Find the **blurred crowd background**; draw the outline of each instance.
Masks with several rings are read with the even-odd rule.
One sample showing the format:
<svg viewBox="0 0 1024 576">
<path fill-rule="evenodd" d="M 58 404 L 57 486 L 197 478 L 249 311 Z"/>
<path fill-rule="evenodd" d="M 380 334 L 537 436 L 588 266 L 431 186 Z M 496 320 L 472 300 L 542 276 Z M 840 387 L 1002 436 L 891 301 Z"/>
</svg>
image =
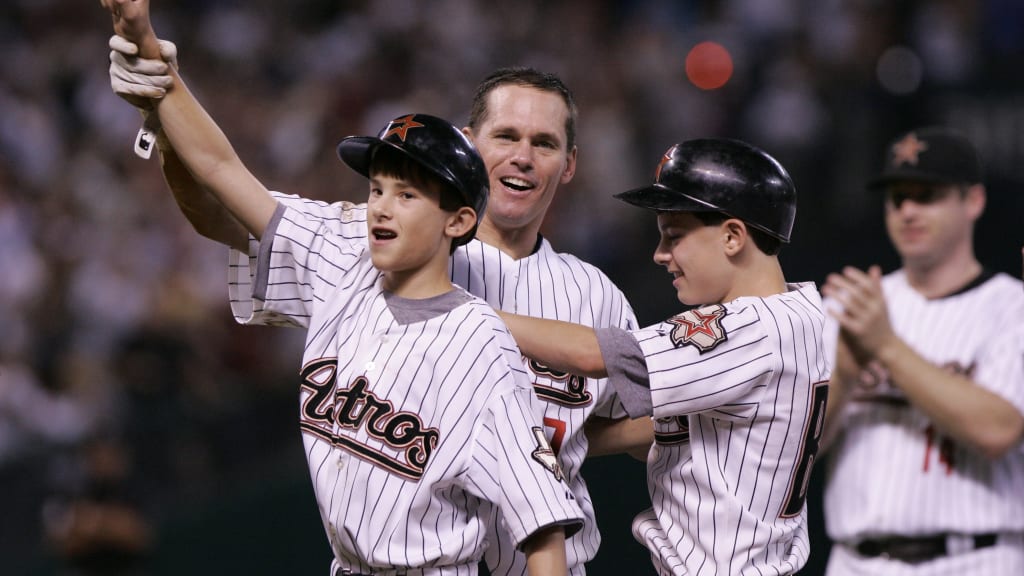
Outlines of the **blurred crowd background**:
<svg viewBox="0 0 1024 576">
<path fill-rule="evenodd" d="M 344 135 L 374 133 L 397 114 L 421 110 L 464 124 L 475 84 L 497 65 L 531 65 L 560 74 L 574 91 L 580 108 L 578 173 L 556 201 L 543 230 L 556 246 L 601 266 L 629 297 L 643 325 L 679 311 L 665 272 L 650 259 L 656 236 L 652 216 L 613 200 L 611 194 L 650 181 L 660 154 L 672 143 L 700 136 L 740 137 L 769 151 L 789 169 L 798 187 L 799 207 L 793 243 L 781 255 L 790 281 L 818 281 L 845 264 L 896 266 L 883 228 L 881 202 L 863 188 L 881 164 L 885 143 L 902 130 L 923 124 L 947 124 L 968 133 L 983 155 L 991 198 L 977 238 L 979 257 L 990 267 L 1019 275 L 1024 228 L 1024 7 L 1020 0 L 633 0 L 362 0 L 152 0 L 157 35 L 177 42 L 181 71 L 254 172 L 273 189 L 329 200 L 363 198 L 364 182 L 335 158 L 334 145 Z M 193 233 L 163 186 L 156 160 L 142 161 L 131 152 L 140 116 L 110 91 L 107 72 L 109 16 L 94 0 L 4 0 L 0 16 L 0 574 L 325 574 L 329 555 L 309 483 L 296 421 L 296 381 L 303 335 L 299 330 L 236 327 L 226 304 L 226 249 Z M 591 574 L 647 573 L 647 554 L 630 536 L 629 521 L 646 499 L 642 465 L 623 456 L 598 459 L 586 466 L 606 541 Z M 683 61 L 692 46 L 710 39 L 731 52 L 735 70 L 725 87 L 702 91 L 687 80 Z M 805 574 L 818 574 L 829 550 L 815 496 L 810 500 L 814 554 Z"/>
</svg>

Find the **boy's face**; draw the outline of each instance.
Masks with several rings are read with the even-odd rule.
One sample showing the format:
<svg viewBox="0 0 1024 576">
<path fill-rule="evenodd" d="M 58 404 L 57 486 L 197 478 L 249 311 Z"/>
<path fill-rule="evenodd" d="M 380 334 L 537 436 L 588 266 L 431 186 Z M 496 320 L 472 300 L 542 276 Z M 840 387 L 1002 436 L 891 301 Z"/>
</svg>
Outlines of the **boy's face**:
<svg viewBox="0 0 1024 576">
<path fill-rule="evenodd" d="M 475 133 L 469 133 L 486 165 L 490 182 L 489 202 L 484 219 L 499 230 L 516 230 L 540 224 L 560 184 L 569 183 L 575 171 L 576 149 L 567 150 L 566 122 L 569 112 L 562 98 L 554 93 L 534 88 L 515 85 L 503 85 L 494 89 L 488 96 L 486 117 Z"/>
<path fill-rule="evenodd" d="M 704 305 L 723 302 L 728 298 L 732 284 L 732 266 L 724 250 L 723 225 L 706 225 L 689 212 L 659 212 L 657 218 L 660 240 L 654 254 L 654 262 L 665 267 L 674 278 L 672 283 L 680 302 L 689 305 Z"/>
<path fill-rule="evenodd" d="M 432 262 L 442 262 L 445 267 L 449 256 L 450 239 L 445 233 L 454 214 L 440 208 L 440 185 L 434 182 L 428 184 L 416 185 L 397 177 L 374 173 L 370 177 L 370 188 L 367 213 L 368 239 L 372 262 L 377 269 L 389 273 L 416 272 Z"/>
</svg>

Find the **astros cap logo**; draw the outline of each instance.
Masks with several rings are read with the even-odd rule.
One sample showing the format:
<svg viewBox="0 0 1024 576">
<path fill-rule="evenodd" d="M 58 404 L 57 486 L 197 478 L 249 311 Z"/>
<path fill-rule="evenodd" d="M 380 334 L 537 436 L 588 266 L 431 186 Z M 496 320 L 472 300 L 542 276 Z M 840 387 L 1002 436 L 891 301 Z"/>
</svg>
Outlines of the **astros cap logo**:
<svg viewBox="0 0 1024 576">
<path fill-rule="evenodd" d="M 405 142 L 408 130 L 419 127 L 423 127 L 424 125 L 414 120 L 415 115 L 410 114 L 392 121 L 390 126 L 381 139 L 387 138 L 393 135 L 397 135 L 402 142 Z"/>
</svg>

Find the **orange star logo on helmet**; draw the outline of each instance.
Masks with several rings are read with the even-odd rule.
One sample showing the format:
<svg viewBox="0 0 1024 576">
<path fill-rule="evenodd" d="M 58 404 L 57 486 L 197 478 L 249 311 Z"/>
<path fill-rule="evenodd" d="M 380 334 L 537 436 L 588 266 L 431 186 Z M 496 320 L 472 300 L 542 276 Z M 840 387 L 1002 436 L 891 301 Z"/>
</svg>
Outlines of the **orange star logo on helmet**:
<svg viewBox="0 0 1024 576">
<path fill-rule="evenodd" d="M 414 120 L 415 115 L 410 114 L 392 121 L 389 128 L 381 139 L 385 139 L 393 135 L 397 135 L 400 140 L 404 142 L 406 138 L 408 130 L 418 127 L 423 127 L 424 125 Z"/>
<path fill-rule="evenodd" d="M 919 160 L 919 154 L 928 149 L 927 143 L 918 140 L 914 133 L 910 133 L 892 146 L 893 156 L 893 165 L 898 166 L 905 163 L 912 165 L 917 165 Z"/>
<path fill-rule="evenodd" d="M 672 155 L 676 148 L 674 145 L 673 147 L 666 151 L 660 160 L 658 165 L 656 171 L 655 177 L 656 181 L 660 180 L 661 173 L 664 166 L 667 163 L 672 160 Z"/>
</svg>

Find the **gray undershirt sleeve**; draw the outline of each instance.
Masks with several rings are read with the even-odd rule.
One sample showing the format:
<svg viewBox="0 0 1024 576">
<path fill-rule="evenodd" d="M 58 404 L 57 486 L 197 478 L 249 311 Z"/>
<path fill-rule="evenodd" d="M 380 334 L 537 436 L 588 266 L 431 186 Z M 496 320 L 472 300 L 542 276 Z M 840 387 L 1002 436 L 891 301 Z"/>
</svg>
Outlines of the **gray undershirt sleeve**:
<svg viewBox="0 0 1024 576">
<path fill-rule="evenodd" d="M 651 416 L 653 412 L 648 370 L 643 353 L 637 341 L 630 332 L 616 327 L 595 329 L 598 342 L 608 374 L 608 382 L 612 385 L 619 396 L 628 415 L 632 418 Z"/>
</svg>

